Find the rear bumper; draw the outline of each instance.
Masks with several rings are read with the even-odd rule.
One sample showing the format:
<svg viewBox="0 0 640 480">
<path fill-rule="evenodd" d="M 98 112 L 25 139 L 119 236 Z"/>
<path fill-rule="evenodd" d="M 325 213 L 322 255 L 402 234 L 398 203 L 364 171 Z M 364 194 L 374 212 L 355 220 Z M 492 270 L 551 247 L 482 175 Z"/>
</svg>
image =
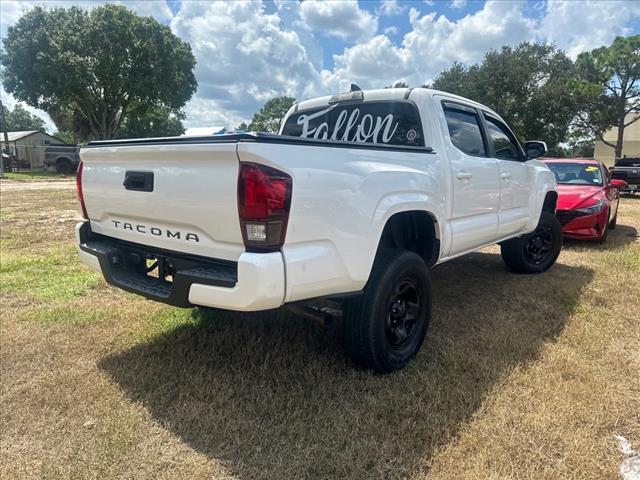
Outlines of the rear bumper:
<svg viewBox="0 0 640 480">
<path fill-rule="evenodd" d="M 142 295 L 153 300 L 181 307 L 187 307 L 195 305 L 242 311 L 253 311 L 277 308 L 283 304 L 285 295 L 285 275 L 282 254 L 278 252 L 264 254 L 243 252 L 237 262 L 233 262 L 186 255 L 175 252 L 163 251 L 142 245 L 125 242 L 92 233 L 88 222 L 81 222 L 76 227 L 75 233 L 79 256 L 82 262 L 102 273 L 107 282 L 125 290 Z M 145 259 L 147 254 L 164 259 L 172 265 L 175 270 L 172 282 L 150 277 L 144 272 L 144 264 L 134 261 L 141 257 Z"/>
</svg>

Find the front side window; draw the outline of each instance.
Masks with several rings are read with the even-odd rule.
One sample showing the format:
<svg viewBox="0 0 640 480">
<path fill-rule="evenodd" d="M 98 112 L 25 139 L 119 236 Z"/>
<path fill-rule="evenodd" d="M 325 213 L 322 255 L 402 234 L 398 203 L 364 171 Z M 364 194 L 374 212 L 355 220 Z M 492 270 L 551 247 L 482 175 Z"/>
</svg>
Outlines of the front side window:
<svg viewBox="0 0 640 480">
<path fill-rule="evenodd" d="M 603 181 L 602 172 L 598 165 L 581 163 L 576 162 L 566 163 L 549 162 L 547 165 L 554 174 L 558 184 L 579 185 L 586 185 L 603 186 Z"/>
<path fill-rule="evenodd" d="M 466 154 L 476 156 L 486 156 L 486 151 L 479 123 L 478 117 L 474 110 L 470 109 L 451 107 L 445 107 L 444 112 L 450 137 L 453 145 Z"/>
<path fill-rule="evenodd" d="M 494 148 L 496 158 L 507 160 L 523 160 L 517 142 L 509 130 L 498 120 L 485 114 L 485 118 L 487 127 L 487 131 L 489 139 Z"/>
<path fill-rule="evenodd" d="M 407 146 L 425 146 L 424 138 L 418 110 L 414 103 L 409 101 L 370 101 L 354 103 L 339 103 L 292 113 L 287 119 L 281 134 L 286 135 L 312 139 Z"/>
</svg>

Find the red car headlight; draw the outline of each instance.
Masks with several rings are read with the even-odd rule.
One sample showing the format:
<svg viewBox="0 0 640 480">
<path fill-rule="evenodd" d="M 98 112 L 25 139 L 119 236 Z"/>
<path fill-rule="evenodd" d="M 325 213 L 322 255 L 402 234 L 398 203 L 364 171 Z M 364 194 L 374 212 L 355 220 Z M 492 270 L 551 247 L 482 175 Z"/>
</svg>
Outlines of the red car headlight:
<svg viewBox="0 0 640 480">
<path fill-rule="evenodd" d="M 605 205 L 605 203 L 604 199 L 602 199 L 597 203 L 588 207 L 577 209 L 576 208 L 576 212 L 578 212 L 583 215 L 592 215 L 600 213 L 603 209 Z"/>
</svg>

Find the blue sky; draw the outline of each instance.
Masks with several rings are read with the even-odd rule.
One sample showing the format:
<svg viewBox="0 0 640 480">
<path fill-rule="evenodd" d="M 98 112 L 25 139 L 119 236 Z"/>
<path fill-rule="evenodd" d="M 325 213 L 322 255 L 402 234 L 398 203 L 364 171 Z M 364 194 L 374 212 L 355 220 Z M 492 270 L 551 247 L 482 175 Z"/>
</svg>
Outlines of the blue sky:
<svg viewBox="0 0 640 480">
<path fill-rule="evenodd" d="M 119 1 L 112 3 L 123 3 L 139 14 L 152 16 L 171 27 L 174 33 L 191 44 L 197 61 L 196 74 L 199 84 L 198 91 L 185 108 L 187 126 L 235 126 L 247 119 L 268 99 L 278 95 L 289 95 L 301 99 L 344 91 L 352 81 L 366 88 L 377 88 L 402 80 L 417 86 L 429 81 L 439 72 L 456 61 L 469 64 L 480 61 L 487 51 L 526 41 L 552 41 L 574 57 L 580 52 L 608 44 L 618 35 L 640 34 L 640 2 L 620 0 L 386 0 L 323 2 L 308 0 L 303 2 L 279 0 L 225 2 L 165 0 L 143 1 Z M 3 0 L 1 4 L 0 28 L 2 36 L 24 11 L 40 3 L 48 7 L 78 5 L 90 9 L 109 0 L 85 0 L 13 1 Z M 12 106 L 16 100 L 2 91 L 3 101 Z"/>
</svg>

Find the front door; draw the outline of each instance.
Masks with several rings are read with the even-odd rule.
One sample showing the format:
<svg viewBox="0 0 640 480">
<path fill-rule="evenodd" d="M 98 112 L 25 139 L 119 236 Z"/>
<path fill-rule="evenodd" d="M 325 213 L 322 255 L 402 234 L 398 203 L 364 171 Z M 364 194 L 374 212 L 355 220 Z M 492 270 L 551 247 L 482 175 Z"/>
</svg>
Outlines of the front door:
<svg viewBox="0 0 640 480">
<path fill-rule="evenodd" d="M 529 202 L 531 191 L 531 183 L 529 179 L 529 170 L 526 162 L 526 158 L 515 137 L 506 125 L 499 119 L 484 112 L 485 124 L 492 154 L 498 165 L 500 177 L 500 194 L 498 237 L 504 237 L 521 232 L 527 226 L 529 219 Z"/>
</svg>

